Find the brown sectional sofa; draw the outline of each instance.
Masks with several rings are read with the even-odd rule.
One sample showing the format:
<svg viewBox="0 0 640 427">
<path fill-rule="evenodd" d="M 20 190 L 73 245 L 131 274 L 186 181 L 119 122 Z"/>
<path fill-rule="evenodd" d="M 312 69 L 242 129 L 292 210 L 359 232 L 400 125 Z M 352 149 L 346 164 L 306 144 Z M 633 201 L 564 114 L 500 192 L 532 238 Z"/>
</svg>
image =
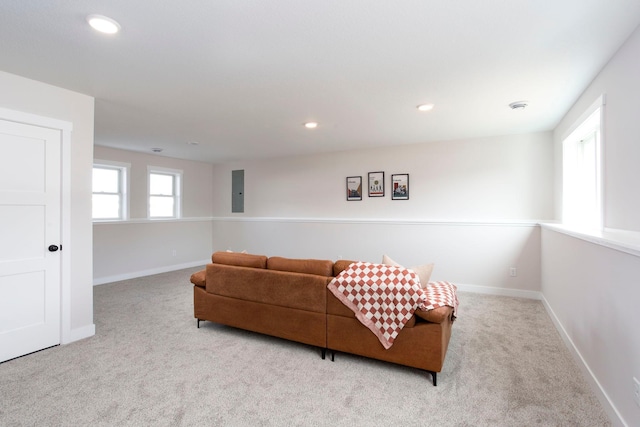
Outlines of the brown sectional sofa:
<svg viewBox="0 0 640 427">
<path fill-rule="evenodd" d="M 437 385 L 437 373 L 442 369 L 451 333 L 454 310 L 450 307 L 442 307 L 426 312 L 418 310 L 397 337 L 392 347 L 386 350 L 371 331 L 360 323 L 351 310 L 342 304 L 327 288 L 332 279 L 350 265 L 351 261 L 308 260 L 226 252 L 215 252 L 212 256 L 212 262 L 203 270 L 193 274 L 190 281 L 194 284 L 194 314 L 198 326 L 205 320 L 320 347 L 324 359 L 326 348 L 332 352 L 332 361 L 335 351 L 354 354 L 426 370 L 432 374 L 433 384 Z"/>
</svg>

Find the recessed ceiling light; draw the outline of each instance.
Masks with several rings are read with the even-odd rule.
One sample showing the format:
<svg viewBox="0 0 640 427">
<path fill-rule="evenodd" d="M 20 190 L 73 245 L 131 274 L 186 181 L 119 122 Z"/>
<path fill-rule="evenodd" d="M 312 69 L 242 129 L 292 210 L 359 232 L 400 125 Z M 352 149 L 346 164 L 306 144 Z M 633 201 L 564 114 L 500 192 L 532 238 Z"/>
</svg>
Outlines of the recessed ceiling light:
<svg viewBox="0 0 640 427">
<path fill-rule="evenodd" d="M 195 146 L 199 145 L 199 142 L 195 141 L 188 141 L 187 144 L 190 145 Z"/>
<path fill-rule="evenodd" d="M 417 109 L 424 112 L 432 110 L 434 108 L 434 104 L 422 104 L 417 106 Z"/>
<path fill-rule="evenodd" d="M 509 104 L 509 107 L 514 110 L 520 110 L 526 108 L 528 105 L 528 101 L 517 101 Z"/>
<path fill-rule="evenodd" d="M 96 14 L 87 16 L 87 22 L 96 30 L 103 33 L 110 34 L 114 34 L 118 32 L 121 28 L 119 24 L 114 20 L 110 18 L 100 15 L 94 15 Z"/>
<path fill-rule="evenodd" d="M 309 129 L 313 129 L 318 127 L 318 123 L 316 122 L 308 122 L 304 123 L 304 126 Z"/>
</svg>

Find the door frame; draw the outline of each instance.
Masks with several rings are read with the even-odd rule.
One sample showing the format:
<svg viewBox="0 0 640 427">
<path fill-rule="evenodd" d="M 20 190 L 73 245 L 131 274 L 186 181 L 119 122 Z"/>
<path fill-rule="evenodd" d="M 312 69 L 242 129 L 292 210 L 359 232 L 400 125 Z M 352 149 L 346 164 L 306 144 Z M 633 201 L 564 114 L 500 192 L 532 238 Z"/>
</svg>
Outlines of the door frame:
<svg viewBox="0 0 640 427">
<path fill-rule="evenodd" d="M 0 119 L 30 125 L 59 130 L 61 134 L 61 222 L 61 239 L 60 243 L 63 248 L 60 253 L 61 269 L 60 275 L 61 303 L 60 311 L 61 317 L 60 332 L 61 344 L 69 343 L 83 337 L 74 337 L 71 327 L 71 256 L 72 252 L 71 237 L 71 223 L 70 219 L 71 205 L 71 135 L 74 124 L 66 121 L 0 107 Z"/>
</svg>

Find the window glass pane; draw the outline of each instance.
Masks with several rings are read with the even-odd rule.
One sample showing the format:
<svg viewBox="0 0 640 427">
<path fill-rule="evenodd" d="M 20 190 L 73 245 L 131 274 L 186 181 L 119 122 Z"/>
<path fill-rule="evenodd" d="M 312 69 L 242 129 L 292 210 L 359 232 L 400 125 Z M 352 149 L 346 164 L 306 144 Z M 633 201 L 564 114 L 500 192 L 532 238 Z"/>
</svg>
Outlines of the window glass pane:
<svg viewBox="0 0 640 427">
<path fill-rule="evenodd" d="M 94 166 L 93 171 L 93 183 L 92 181 L 93 193 L 98 192 L 119 193 L 119 179 L 120 171 L 116 169 L 112 169 L 96 168 Z"/>
<path fill-rule="evenodd" d="M 150 217 L 174 217 L 174 197 L 168 197 L 150 196 Z"/>
<path fill-rule="evenodd" d="M 92 199 L 92 217 L 95 219 L 120 219 L 120 199 L 119 195 L 101 194 L 93 194 Z"/>
<path fill-rule="evenodd" d="M 149 175 L 150 183 L 150 194 L 157 195 L 174 195 L 174 176 L 172 175 L 158 174 L 152 173 Z"/>
<path fill-rule="evenodd" d="M 593 229 L 602 227 L 600 191 L 600 162 L 599 158 L 600 130 L 600 109 L 593 113 L 568 137 L 563 142 L 563 222 L 573 226 Z"/>
</svg>

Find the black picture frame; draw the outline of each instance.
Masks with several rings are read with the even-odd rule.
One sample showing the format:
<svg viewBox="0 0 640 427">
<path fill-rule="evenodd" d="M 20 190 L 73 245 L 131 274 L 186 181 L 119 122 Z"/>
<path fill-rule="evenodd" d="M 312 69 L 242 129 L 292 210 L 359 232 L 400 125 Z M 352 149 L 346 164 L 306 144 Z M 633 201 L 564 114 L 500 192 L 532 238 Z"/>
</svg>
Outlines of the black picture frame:
<svg viewBox="0 0 640 427">
<path fill-rule="evenodd" d="M 385 197 L 385 188 L 384 171 L 379 171 L 377 172 L 368 172 L 368 197 Z"/>
<path fill-rule="evenodd" d="M 409 200 L 409 174 L 391 174 L 391 196 L 392 200 Z"/>
<path fill-rule="evenodd" d="M 350 176 L 346 178 L 346 201 L 358 201 L 362 200 L 362 176 Z"/>
</svg>

